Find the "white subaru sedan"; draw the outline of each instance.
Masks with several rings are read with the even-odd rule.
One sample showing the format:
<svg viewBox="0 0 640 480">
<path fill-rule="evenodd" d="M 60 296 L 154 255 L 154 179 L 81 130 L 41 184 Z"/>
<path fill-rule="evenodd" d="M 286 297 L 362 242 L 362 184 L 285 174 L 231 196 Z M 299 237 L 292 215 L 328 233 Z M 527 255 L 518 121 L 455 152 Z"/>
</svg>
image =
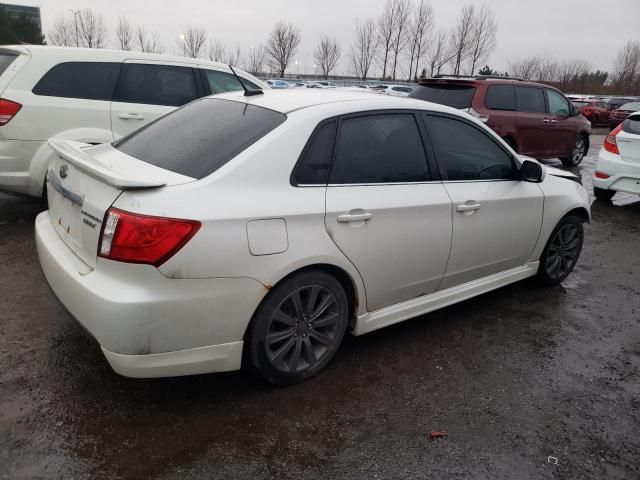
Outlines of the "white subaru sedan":
<svg viewBox="0 0 640 480">
<path fill-rule="evenodd" d="M 347 332 L 360 335 L 533 276 L 549 286 L 562 282 L 576 265 L 583 244 L 583 223 L 591 219 L 586 191 L 567 174 L 519 156 L 493 132 L 471 116 L 448 107 L 410 99 L 325 90 L 301 89 L 246 96 L 236 92 L 198 100 L 111 144 L 95 146 L 52 139 L 57 156 L 48 169 L 49 209 L 36 219 L 37 250 L 46 279 L 65 307 L 94 336 L 114 371 L 129 377 L 160 377 L 236 370 L 244 366 L 272 383 L 289 384 L 309 378 L 328 364 Z"/>
</svg>

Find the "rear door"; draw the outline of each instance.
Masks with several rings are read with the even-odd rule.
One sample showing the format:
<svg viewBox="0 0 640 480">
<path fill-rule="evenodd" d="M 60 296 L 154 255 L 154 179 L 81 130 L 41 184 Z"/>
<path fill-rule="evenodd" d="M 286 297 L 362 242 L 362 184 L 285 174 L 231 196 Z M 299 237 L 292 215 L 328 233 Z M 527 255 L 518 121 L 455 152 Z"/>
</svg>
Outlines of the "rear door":
<svg viewBox="0 0 640 480">
<path fill-rule="evenodd" d="M 430 137 L 436 149 L 438 163 L 445 187 L 453 203 L 452 216 L 453 237 L 449 259 L 440 289 L 449 288 L 523 265 L 527 262 L 536 244 L 541 227 L 543 211 L 543 195 L 538 185 L 518 180 L 515 161 L 507 151 L 488 133 L 478 126 L 459 118 L 436 114 L 427 116 Z"/>
<path fill-rule="evenodd" d="M 114 139 L 124 136 L 174 109 L 202 96 L 196 77 L 196 71 L 193 65 L 186 63 L 167 63 L 132 60 L 127 60 L 123 65 L 111 106 L 111 123 Z"/>
<path fill-rule="evenodd" d="M 548 130 L 548 141 L 552 147 L 551 153 L 557 156 L 566 156 L 572 151 L 575 145 L 577 134 L 574 118 L 570 116 L 571 107 L 570 103 L 563 95 L 556 91 L 548 88 L 545 91 L 548 108 L 550 127 Z"/>
<path fill-rule="evenodd" d="M 551 156 L 553 149 L 547 137 L 551 122 L 547 113 L 543 88 L 524 86 L 516 86 L 516 121 L 518 129 L 518 153 L 537 158 L 543 158 Z"/>
<path fill-rule="evenodd" d="M 345 117 L 340 119 L 335 151 L 326 192 L 326 228 L 335 243 L 360 272 L 365 285 L 368 311 L 372 311 L 434 292 L 441 280 L 449 253 L 451 238 L 451 202 L 441 182 L 432 178 L 423 143 L 423 136 L 417 115 L 406 111 L 387 111 Z"/>
</svg>

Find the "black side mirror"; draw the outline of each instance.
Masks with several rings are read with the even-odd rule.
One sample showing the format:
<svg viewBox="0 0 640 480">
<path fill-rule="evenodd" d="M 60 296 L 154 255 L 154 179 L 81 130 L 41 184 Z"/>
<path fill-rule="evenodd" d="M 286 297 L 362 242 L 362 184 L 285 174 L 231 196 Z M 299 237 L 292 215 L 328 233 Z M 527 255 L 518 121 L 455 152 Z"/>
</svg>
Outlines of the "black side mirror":
<svg viewBox="0 0 640 480">
<path fill-rule="evenodd" d="M 521 180 L 533 183 L 538 183 L 542 182 L 544 178 L 545 172 L 541 164 L 528 160 L 526 160 L 521 164 L 520 175 Z"/>
</svg>

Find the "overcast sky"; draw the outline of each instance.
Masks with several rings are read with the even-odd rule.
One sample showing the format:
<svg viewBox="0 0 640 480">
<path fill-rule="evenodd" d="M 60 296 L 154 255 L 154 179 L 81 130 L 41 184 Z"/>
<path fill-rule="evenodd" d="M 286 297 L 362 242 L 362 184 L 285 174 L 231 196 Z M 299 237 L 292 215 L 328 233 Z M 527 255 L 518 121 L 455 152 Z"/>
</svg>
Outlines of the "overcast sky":
<svg viewBox="0 0 640 480">
<path fill-rule="evenodd" d="M 296 58 L 301 64 L 289 73 L 313 72 L 313 50 L 319 38 L 325 34 L 336 38 L 342 47 L 343 55 L 337 74 L 350 74 L 347 59 L 349 47 L 353 37 L 353 25 L 356 20 L 379 15 L 384 5 L 384 0 L 110 0 L 52 0 L 28 1 L 10 0 L 6 3 L 20 3 L 40 6 L 45 36 L 60 15 L 72 15 L 67 9 L 91 8 L 103 14 L 109 28 L 110 45 L 115 46 L 114 26 L 119 15 L 125 16 L 133 25 L 142 24 L 147 30 L 158 31 L 167 53 L 177 53 L 177 41 L 180 33 L 188 24 L 206 27 L 210 38 L 220 39 L 228 46 L 239 46 L 244 49 L 265 40 L 274 24 L 279 20 L 289 21 L 300 29 L 302 41 Z M 640 40 L 640 0 L 492 0 L 485 2 L 491 6 L 499 26 L 497 37 L 497 47 L 485 63 L 497 70 L 506 71 L 511 60 L 532 55 L 552 56 L 558 59 L 581 58 L 590 62 L 594 69 L 611 70 L 617 52 L 628 39 Z M 462 6 L 471 3 L 482 4 L 472 0 L 431 0 L 435 12 L 436 28 L 452 26 Z"/>
</svg>

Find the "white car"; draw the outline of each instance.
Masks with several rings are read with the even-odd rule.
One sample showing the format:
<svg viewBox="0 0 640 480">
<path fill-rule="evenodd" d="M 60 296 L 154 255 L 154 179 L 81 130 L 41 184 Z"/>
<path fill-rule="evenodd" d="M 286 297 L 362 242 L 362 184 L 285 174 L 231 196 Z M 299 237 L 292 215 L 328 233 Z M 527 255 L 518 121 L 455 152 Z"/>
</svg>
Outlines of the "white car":
<svg viewBox="0 0 640 480">
<path fill-rule="evenodd" d="M 466 113 L 424 101 L 335 90 L 330 92 L 301 89 L 246 96 L 236 92 L 196 101 L 114 143 L 95 146 L 56 139 L 50 142 L 58 156 L 49 166 L 49 209 L 36 218 L 36 244 L 44 276 L 65 307 L 97 340 L 114 371 L 130 377 L 157 377 L 237 370 L 243 364 L 277 385 L 299 382 L 320 371 L 334 355 L 347 331 L 360 335 L 533 276 L 552 286 L 564 280 L 578 261 L 583 239 L 582 223 L 590 220 L 588 194 L 572 175 L 520 157 L 492 131 Z"/>
<path fill-rule="evenodd" d="M 114 141 L 182 105 L 203 96 L 242 89 L 240 84 L 227 65 L 204 60 L 127 51 L 22 45 L 0 47 L 0 190 L 42 197 L 46 170 L 52 153 L 47 141 L 50 137 L 96 144 Z M 259 89 L 268 88 L 256 78 L 236 69 L 248 88 Z"/>
<path fill-rule="evenodd" d="M 595 197 L 601 200 L 611 200 L 617 191 L 640 195 L 640 112 L 631 115 L 614 129 L 606 138 L 597 161 L 593 181 Z"/>
<path fill-rule="evenodd" d="M 412 87 L 404 85 L 381 85 L 373 87 L 374 91 L 381 94 L 393 96 L 406 97 L 413 91 Z"/>
<path fill-rule="evenodd" d="M 325 81 L 312 81 L 307 83 L 307 88 L 326 89 L 331 89 L 336 88 L 336 86 L 333 82 Z"/>
</svg>

